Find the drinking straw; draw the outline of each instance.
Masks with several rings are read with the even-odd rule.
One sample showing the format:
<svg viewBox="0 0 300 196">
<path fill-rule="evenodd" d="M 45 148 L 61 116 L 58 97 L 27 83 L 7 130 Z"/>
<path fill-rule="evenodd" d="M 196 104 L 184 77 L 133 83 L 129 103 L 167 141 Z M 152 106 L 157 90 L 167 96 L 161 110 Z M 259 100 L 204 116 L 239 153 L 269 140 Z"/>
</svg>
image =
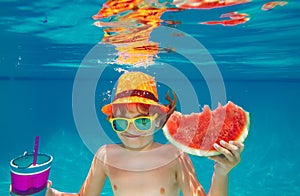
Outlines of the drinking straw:
<svg viewBox="0 0 300 196">
<path fill-rule="evenodd" d="M 38 152 L 39 138 L 39 136 L 36 136 L 35 140 L 34 153 L 33 166 L 37 165 L 36 164 Z"/>
</svg>

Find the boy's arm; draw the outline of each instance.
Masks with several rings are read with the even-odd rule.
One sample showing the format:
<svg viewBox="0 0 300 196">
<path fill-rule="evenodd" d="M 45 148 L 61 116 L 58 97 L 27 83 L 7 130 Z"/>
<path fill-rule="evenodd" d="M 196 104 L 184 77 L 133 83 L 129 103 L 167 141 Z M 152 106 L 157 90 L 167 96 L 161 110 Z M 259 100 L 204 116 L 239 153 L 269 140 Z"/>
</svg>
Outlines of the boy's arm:
<svg viewBox="0 0 300 196">
<path fill-rule="evenodd" d="M 228 175 L 222 175 L 215 172 L 214 173 L 212 179 L 210 190 L 208 194 L 208 196 L 227 196 L 228 194 Z"/>
<path fill-rule="evenodd" d="M 240 155 L 244 147 L 243 143 L 237 142 L 233 142 L 227 143 L 221 142 L 221 146 L 215 146 L 216 150 L 222 154 L 218 156 L 208 157 L 208 158 L 215 161 L 214 172 L 211 185 L 208 196 L 228 196 L 228 175 L 232 168 L 236 166 L 240 161 Z M 188 155 L 183 153 L 178 157 L 179 163 L 176 169 L 177 171 L 177 181 L 181 189 L 184 196 L 199 196 L 206 195 L 202 187 L 198 181 L 195 172 L 194 167 Z"/>
<path fill-rule="evenodd" d="M 210 159 L 215 161 L 214 172 L 211 185 L 210 190 L 208 194 L 210 196 L 227 196 L 228 194 L 228 176 L 231 169 L 235 167 L 240 161 L 240 155 L 243 150 L 244 146 L 242 143 L 238 142 L 232 142 L 226 143 L 228 142 L 221 141 L 222 146 L 216 145 L 214 145 L 215 149 L 221 153 L 221 155 L 211 157 L 207 157 Z"/>
<path fill-rule="evenodd" d="M 176 168 L 176 179 L 178 183 L 183 195 L 186 196 L 205 196 L 206 194 L 203 188 L 199 182 L 196 176 L 194 167 L 192 162 L 189 156 L 185 153 L 181 153 L 179 157 L 178 158 L 178 164 Z"/>
<path fill-rule="evenodd" d="M 88 174 L 78 194 L 76 193 L 67 193 L 58 191 L 52 188 L 48 188 L 48 190 L 46 196 L 76 196 L 95 195 L 100 195 L 101 192 L 106 178 L 106 174 L 104 166 L 104 162 L 99 159 L 102 159 L 100 155 L 99 155 L 101 152 L 101 148 L 94 157 L 93 161 L 92 163 Z"/>
<path fill-rule="evenodd" d="M 106 174 L 103 161 L 99 160 L 99 157 L 97 157 L 97 153 L 93 160 L 93 162 L 89 171 L 88 175 L 85 180 L 85 181 L 80 190 L 79 194 L 80 196 L 89 195 L 100 195 L 101 192 L 106 178 Z"/>
</svg>

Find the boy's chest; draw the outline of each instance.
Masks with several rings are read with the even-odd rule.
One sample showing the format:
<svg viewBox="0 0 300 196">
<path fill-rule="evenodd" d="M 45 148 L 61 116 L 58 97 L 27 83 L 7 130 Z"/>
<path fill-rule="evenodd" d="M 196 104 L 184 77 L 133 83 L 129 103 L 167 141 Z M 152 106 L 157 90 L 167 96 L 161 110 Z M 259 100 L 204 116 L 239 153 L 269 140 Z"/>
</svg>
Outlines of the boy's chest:
<svg viewBox="0 0 300 196">
<path fill-rule="evenodd" d="M 178 185 L 176 181 L 176 174 L 175 170 L 171 167 L 165 166 L 167 167 L 158 168 L 153 170 L 147 171 L 129 171 L 121 170 L 114 168 L 110 168 L 108 172 L 108 176 L 110 180 L 111 184 L 113 190 L 115 195 L 130 195 L 130 194 L 134 195 L 138 193 L 141 195 L 148 195 L 148 194 L 153 196 L 158 195 L 177 195 L 178 189 Z"/>
</svg>

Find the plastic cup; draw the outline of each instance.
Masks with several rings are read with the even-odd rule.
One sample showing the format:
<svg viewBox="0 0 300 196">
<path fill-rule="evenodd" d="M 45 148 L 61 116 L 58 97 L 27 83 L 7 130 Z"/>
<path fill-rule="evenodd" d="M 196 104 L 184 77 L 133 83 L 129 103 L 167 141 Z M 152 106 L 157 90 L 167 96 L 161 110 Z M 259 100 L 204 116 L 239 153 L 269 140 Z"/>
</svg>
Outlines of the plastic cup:
<svg viewBox="0 0 300 196">
<path fill-rule="evenodd" d="M 11 195 L 37 195 L 35 196 L 41 195 L 45 195 L 48 179 L 53 158 L 51 155 L 46 154 L 42 153 L 38 153 L 37 156 L 36 165 L 33 165 L 34 153 L 28 153 L 21 156 L 15 158 L 11 160 L 10 164 L 11 174 Z"/>
</svg>

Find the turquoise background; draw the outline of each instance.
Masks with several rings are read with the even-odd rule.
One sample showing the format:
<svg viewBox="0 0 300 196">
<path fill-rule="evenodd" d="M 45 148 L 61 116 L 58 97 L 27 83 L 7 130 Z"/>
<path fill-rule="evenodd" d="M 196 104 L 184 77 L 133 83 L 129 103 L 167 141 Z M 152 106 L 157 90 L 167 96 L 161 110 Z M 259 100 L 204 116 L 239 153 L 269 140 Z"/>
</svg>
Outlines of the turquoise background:
<svg viewBox="0 0 300 196">
<path fill-rule="evenodd" d="M 214 82 L 224 82 L 226 94 L 226 101 L 232 101 L 251 113 L 251 128 L 246 141 L 241 163 L 230 173 L 229 195 L 273 195 L 300 195 L 300 181 L 298 148 L 300 147 L 298 141 L 300 127 L 299 123 L 300 97 L 300 58 L 299 51 L 300 47 L 299 2 L 291 1 L 286 5 L 269 11 L 262 11 L 261 6 L 268 1 L 255 1 L 245 4 L 210 10 L 187 10 L 179 12 L 168 12 L 161 16 L 163 20 L 171 19 L 182 21 L 176 28 L 190 35 L 203 45 L 216 62 L 223 80 Z M 73 116 L 72 93 L 76 73 L 86 55 L 102 38 L 103 30 L 92 25 L 91 16 L 97 13 L 104 1 L 57 0 L 51 1 L 38 0 L 33 2 L 25 1 L 3 0 L 0 4 L 0 93 L 0 154 L 0 195 L 8 195 L 10 182 L 9 161 L 17 156 L 33 149 L 35 136 L 40 135 L 40 151 L 51 154 L 54 158 L 50 175 L 54 187 L 65 192 L 75 192 L 79 190 L 87 174 L 93 155 L 80 135 Z M 212 107 L 218 103 L 212 103 L 207 83 L 212 81 L 205 81 L 200 73 L 195 72 L 195 67 L 179 53 L 159 53 L 154 68 L 163 69 L 162 63 L 175 67 L 188 78 L 197 93 L 199 109 L 206 104 Z M 111 142 L 119 142 L 100 110 L 101 106 L 109 102 L 109 99 L 103 102 L 103 93 L 112 88 L 120 73 L 115 70 L 121 66 L 113 64 L 108 66 L 100 63 L 98 67 L 86 67 L 91 71 L 105 68 L 104 77 L 98 80 L 92 110 L 97 111 L 97 118 Z M 233 11 L 249 14 L 250 21 L 241 25 L 224 27 L 219 25 L 211 26 L 197 24 L 200 22 L 218 19 L 219 15 Z M 197 172 L 198 179 L 208 192 L 213 170 L 213 162 L 205 158 L 191 156 Z M 162 101 L 168 88 L 160 83 L 158 90 Z M 178 87 L 178 91 L 185 91 L 177 78 L 167 75 Z M 112 195 L 108 180 L 101 195 Z M 154 136 L 157 141 L 166 142 L 160 131 Z M 81 81 L 87 83 L 97 79 L 89 78 Z M 111 55 L 111 46 L 104 46 Z M 99 147 L 106 141 L 99 141 Z M 130 71 L 131 67 L 121 67 Z"/>
</svg>

